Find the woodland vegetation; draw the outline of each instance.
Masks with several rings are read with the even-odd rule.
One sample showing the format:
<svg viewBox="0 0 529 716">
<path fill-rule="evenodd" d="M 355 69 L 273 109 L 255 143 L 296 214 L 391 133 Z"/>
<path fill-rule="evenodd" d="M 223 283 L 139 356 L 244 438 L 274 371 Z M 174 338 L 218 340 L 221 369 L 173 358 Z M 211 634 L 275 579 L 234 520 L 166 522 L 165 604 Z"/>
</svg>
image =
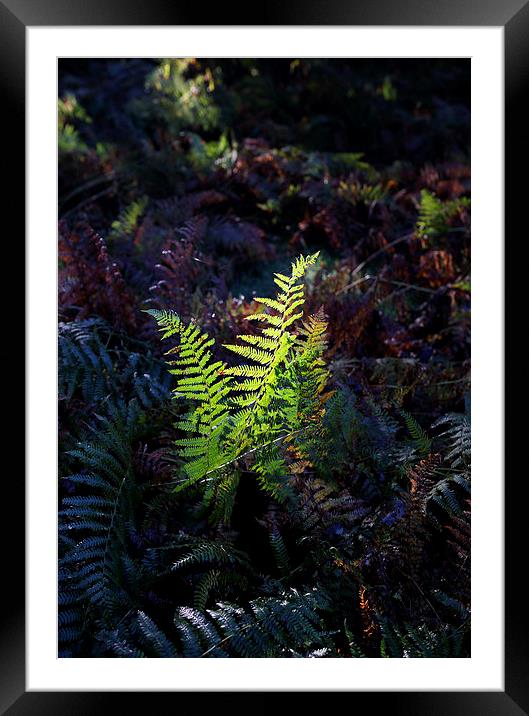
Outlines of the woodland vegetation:
<svg viewBox="0 0 529 716">
<path fill-rule="evenodd" d="M 59 485 L 59 655 L 63 657 L 468 657 L 470 653 L 470 79 L 468 60 L 208 60 L 60 60 L 59 68 L 58 133 L 59 170 Z"/>
</svg>

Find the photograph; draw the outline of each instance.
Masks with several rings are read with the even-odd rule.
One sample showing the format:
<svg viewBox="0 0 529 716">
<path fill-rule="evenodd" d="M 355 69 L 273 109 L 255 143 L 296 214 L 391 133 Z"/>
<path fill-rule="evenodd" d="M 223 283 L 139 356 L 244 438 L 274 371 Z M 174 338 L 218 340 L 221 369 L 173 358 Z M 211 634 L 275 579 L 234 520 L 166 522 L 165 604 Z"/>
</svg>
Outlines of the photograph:
<svg viewBox="0 0 529 716">
<path fill-rule="evenodd" d="M 471 659 L 471 59 L 467 57 L 82 57 L 57 59 L 57 237 L 58 507 L 57 658 Z"/>
</svg>

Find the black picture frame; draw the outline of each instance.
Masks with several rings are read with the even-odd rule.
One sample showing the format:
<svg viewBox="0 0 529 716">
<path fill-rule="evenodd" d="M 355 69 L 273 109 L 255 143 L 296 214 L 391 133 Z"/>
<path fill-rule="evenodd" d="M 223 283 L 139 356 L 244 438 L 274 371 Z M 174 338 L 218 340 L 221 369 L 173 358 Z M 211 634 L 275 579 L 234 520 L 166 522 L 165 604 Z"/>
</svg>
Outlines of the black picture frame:
<svg viewBox="0 0 529 716">
<path fill-rule="evenodd" d="M 505 34 L 505 234 L 514 243 L 515 224 L 522 233 L 527 191 L 521 170 L 526 168 L 527 80 L 529 76 L 529 0 L 484 0 L 478 4 L 472 0 L 408 0 L 405 4 L 382 0 L 354 2 L 347 0 L 292 0 L 288 1 L 270 0 L 252 8 L 242 6 L 232 13 L 225 3 L 180 6 L 163 0 L 90 0 L 0 0 L 0 84 L 2 91 L 3 158 L 11 152 L 4 164 L 4 177 L 8 178 L 5 216 L 17 217 L 4 250 L 4 264 L 10 270 L 12 285 L 4 300 L 9 316 L 5 330 L 11 331 L 10 349 L 2 353 L 4 379 L 14 393 L 3 398 L 11 417 L 6 442 L 17 470 L 4 469 L 2 539 L 4 561 L 0 641 L 0 711 L 11 716 L 46 713 L 82 715 L 110 711 L 124 712 L 124 699 L 134 698 L 134 705 L 161 711 L 160 697 L 175 705 L 175 693 L 25 692 L 24 539 L 24 480 L 21 474 L 24 397 L 21 381 L 9 379 L 18 363 L 25 343 L 21 317 L 24 304 L 19 275 L 11 268 L 25 261 L 23 230 L 25 206 L 25 31 L 28 26 L 138 25 L 324 25 L 503 26 Z M 528 582 L 517 547 L 525 544 L 524 475 L 515 476 L 511 463 L 522 444 L 521 421 L 505 430 L 505 473 L 511 475 L 505 484 L 505 692 L 353 692 L 349 696 L 355 709 L 365 703 L 394 713 L 441 715 L 475 714 L 480 716 L 529 714 Z M 505 298 L 505 329 L 514 328 L 514 306 L 524 302 L 515 295 L 516 287 L 524 284 L 511 279 Z M 513 385 L 523 386 L 520 370 L 511 365 L 508 373 Z M 515 250 L 505 251 L 506 262 Z M 506 333 L 514 343 L 514 330 Z"/>
</svg>

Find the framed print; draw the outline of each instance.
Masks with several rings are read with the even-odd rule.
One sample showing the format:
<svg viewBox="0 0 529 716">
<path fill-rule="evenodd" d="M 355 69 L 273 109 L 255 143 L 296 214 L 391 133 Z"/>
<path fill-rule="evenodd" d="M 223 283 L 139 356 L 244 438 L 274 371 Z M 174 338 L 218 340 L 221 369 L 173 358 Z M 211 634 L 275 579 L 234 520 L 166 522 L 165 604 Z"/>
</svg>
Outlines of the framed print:
<svg viewBox="0 0 529 716">
<path fill-rule="evenodd" d="M 503 334 L 510 312 L 504 312 L 504 235 L 525 202 L 513 168 L 522 164 L 529 8 L 521 0 L 477 11 L 470 3 L 392 6 L 343 3 L 271 6 L 258 18 L 242 15 L 232 24 L 220 7 L 179 12 L 162 3 L 92 4 L 0 0 L 0 70 L 6 103 L 10 215 L 25 216 L 26 239 L 8 242 L 9 262 L 26 260 L 26 319 L 27 382 L 8 381 L 15 411 L 27 395 L 25 491 L 20 479 L 5 479 L 11 523 L 5 533 L 9 586 L 0 642 L 2 661 L 0 704 L 9 715 L 55 709 L 88 714 L 144 692 L 169 699 L 177 692 L 350 692 L 355 706 L 368 698 L 401 713 L 528 714 L 526 594 L 516 547 L 523 543 L 522 486 L 506 480 L 506 456 L 516 454 L 516 431 L 504 432 Z"/>
</svg>

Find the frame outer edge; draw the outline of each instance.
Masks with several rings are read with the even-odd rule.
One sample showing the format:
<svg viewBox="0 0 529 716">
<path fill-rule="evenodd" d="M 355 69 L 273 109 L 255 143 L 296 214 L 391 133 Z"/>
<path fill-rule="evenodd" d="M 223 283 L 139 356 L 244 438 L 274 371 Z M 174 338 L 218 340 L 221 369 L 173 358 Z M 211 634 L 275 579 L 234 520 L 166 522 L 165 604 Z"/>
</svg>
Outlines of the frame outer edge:
<svg viewBox="0 0 529 716">
<path fill-rule="evenodd" d="M 479 4 L 472 0 L 409 0 L 405 3 L 398 3 L 393 0 L 306 0 L 268 0 L 257 9 L 250 5 L 228 8 L 225 3 L 196 4 L 167 2 L 167 0 L 152 0 L 147 3 L 143 0 L 93 0 L 89 3 L 78 0 L 1 0 L 25 25 L 39 26 L 92 25 L 295 25 L 412 25 L 439 26 L 462 25 L 503 26 L 523 5 L 526 0 L 479 0 Z M 229 22 L 236 14 L 236 22 Z"/>
<path fill-rule="evenodd" d="M 25 209 L 25 28 L 21 20 L 0 2 L 0 84 L 3 110 L 1 114 L 2 130 L 2 163 L 6 180 L 3 206 L 9 207 L 9 214 L 16 231 L 4 231 L 2 264 L 6 269 L 2 276 L 2 286 L 5 304 L 10 303 L 18 316 L 11 321 L 9 344 L 16 350 L 2 349 L 2 375 L 20 376 L 4 382 L 3 402 L 9 419 L 5 421 L 3 430 L 5 450 L 4 457 L 3 504 L 10 507 L 5 509 L 1 520 L 3 573 L 2 608 L 0 612 L 0 714 L 22 694 L 25 688 L 25 543 L 24 524 L 25 500 L 24 471 L 21 467 L 25 464 L 24 437 L 25 386 L 21 377 L 20 362 L 24 366 L 25 346 L 24 325 L 21 317 L 25 315 L 25 297 L 23 293 L 25 257 L 24 219 Z M 17 465 L 16 469 L 8 469 L 8 455 L 12 466 Z"/>
<path fill-rule="evenodd" d="M 62 3 L 43 3 L 28 8 L 27 0 L 9 3 L 11 10 L 0 1 L 0 24 L 2 39 L 0 46 L 0 83 L 13 110 L 5 120 L 10 138 L 19 137 L 24 148 L 25 24 L 50 25 L 57 19 L 56 11 L 61 9 Z M 525 3 L 513 17 L 511 2 L 508 11 L 505 30 L 506 120 L 509 126 L 510 139 L 506 143 L 506 169 L 528 167 L 522 148 L 526 141 L 526 132 L 521 122 L 526 122 L 527 113 L 523 111 L 529 64 L 529 3 Z M 0 644 L 0 660 L 3 664 L 0 680 L 0 712 L 4 714 L 6 707 L 10 714 L 35 713 L 36 700 L 42 695 L 45 703 L 56 699 L 50 694 L 27 694 L 9 707 L 24 691 L 24 645 L 23 641 L 24 627 L 23 613 L 15 612 L 6 629 L 2 619 L 2 631 L 9 637 Z M 529 706 L 527 683 L 528 646 L 522 640 L 528 632 L 526 617 L 524 625 L 513 623 L 512 619 L 506 619 L 506 694 L 474 694 L 479 699 L 485 697 L 499 707 L 501 698 L 501 709 L 490 713 L 512 714 L 521 713 L 520 705 L 527 713 Z M 506 523 L 506 558 L 508 593 L 506 601 L 506 614 L 522 614 L 527 612 L 527 589 L 522 595 L 519 584 L 514 584 L 513 556 L 524 535 L 511 521 Z M 506 180 L 506 199 L 509 209 L 506 219 L 506 231 L 514 225 L 515 200 L 518 199 L 518 216 L 523 210 L 524 202 L 519 200 L 525 187 L 515 187 L 514 174 L 509 171 L 511 178 Z M 80 4 L 70 3 L 69 10 L 58 24 L 63 25 L 74 21 L 78 24 L 89 24 L 80 20 L 79 15 L 84 15 Z M 25 583 L 23 579 L 12 582 L 10 598 L 16 611 L 24 604 L 24 593 L 17 585 Z M 11 205 L 19 210 L 22 185 L 17 174 L 16 181 L 10 183 Z M 97 693 L 84 695 L 91 708 L 102 705 Z M 8 489 L 16 491 L 15 504 L 22 505 L 20 485 L 13 487 L 11 479 L 7 484 Z M 513 498 L 510 489 L 506 493 L 506 500 L 509 511 L 520 495 Z M 127 24 L 141 24 L 145 20 L 131 12 Z M 111 12 L 114 21 L 123 16 L 124 6 L 113 7 L 118 13 Z M 490 8 L 484 8 L 486 17 L 482 16 L 479 24 L 491 24 L 487 20 Z M 17 150 L 19 167 L 23 167 L 18 144 L 11 141 Z M 79 694 L 63 694 L 65 698 L 74 702 Z M 462 701 L 469 705 L 467 698 L 470 694 L 461 694 Z M 444 702 L 443 694 L 436 694 L 434 698 Z M 60 708 L 66 705 L 63 698 L 56 704 Z M 507 447 L 515 442 L 506 435 Z M 103 17 L 98 17 L 99 22 L 94 24 L 105 24 Z M 506 303 L 512 304 L 510 293 L 506 298 Z M 15 572 L 20 570 L 13 561 L 12 567 Z M 91 11 L 97 13 L 94 0 Z M 405 22 L 408 15 L 401 16 L 401 22 Z M 23 216 L 23 206 L 16 214 Z M 510 324 L 506 313 L 506 328 Z M 464 713 L 479 713 L 473 709 Z M 481 715 L 490 712 L 479 709 Z M 421 24 L 417 19 L 413 24 Z"/>
<path fill-rule="evenodd" d="M 505 309 L 506 355 L 514 356 L 520 352 L 520 319 L 515 310 L 527 306 L 526 279 L 526 263 L 517 257 L 522 247 L 527 225 L 527 173 L 529 162 L 527 127 L 529 112 L 529 2 L 505 25 L 505 268 L 510 267 L 510 281 L 505 281 Z M 527 571 L 523 566 L 527 561 L 527 502 L 529 498 L 527 482 L 519 468 L 525 455 L 526 433 L 525 421 L 511 418 L 508 429 L 504 429 L 505 449 L 505 646 L 505 689 L 511 698 L 529 714 L 529 593 Z M 514 402 L 513 397 L 526 380 L 523 361 L 514 362 L 511 357 L 505 385 L 505 415 Z"/>
</svg>

